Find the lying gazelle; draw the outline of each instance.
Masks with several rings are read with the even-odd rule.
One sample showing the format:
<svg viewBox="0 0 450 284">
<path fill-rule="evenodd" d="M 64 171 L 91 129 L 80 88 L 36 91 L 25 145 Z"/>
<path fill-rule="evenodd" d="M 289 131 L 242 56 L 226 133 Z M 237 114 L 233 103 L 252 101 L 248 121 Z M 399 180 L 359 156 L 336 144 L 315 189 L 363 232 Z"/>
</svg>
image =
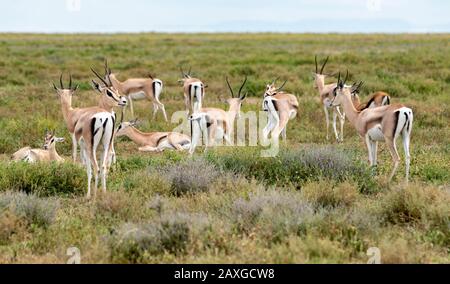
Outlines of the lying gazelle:
<svg viewBox="0 0 450 284">
<path fill-rule="evenodd" d="M 276 80 L 266 86 L 263 103 L 263 110 L 268 112 L 268 124 L 263 130 L 263 135 L 264 139 L 268 139 L 270 133 L 274 139 L 278 140 L 280 133 L 282 136 L 284 141 L 286 142 L 286 131 L 288 120 L 294 119 L 297 115 L 299 103 L 295 95 L 284 92 L 282 89 L 288 81 L 286 81 L 278 88 L 275 86 Z"/>
<path fill-rule="evenodd" d="M 208 135 L 203 140 L 207 140 L 205 149 L 210 146 L 213 146 L 216 140 L 220 140 L 224 139 L 230 145 L 233 143 L 231 139 L 233 132 L 235 119 L 240 116 L 240 111 L 242 103 L 246 96 L 246 93 L 242 95 L 242 90 L 247 82 L 247 78 L 246 76 L 239 89 L 238 94 L 235 96 L 233 89 L 227 77 L 226 82 L 232 97 L 226 100 L 229 105 L 229 110 L 227 111 L 217 108 L 202 108 L 192 114 L 189 118 L 191 122 L 191 139 L 192 141 L 189 153 L 193 154 L 200 140 L 200 136 Z"/>
<path fill-rule="evenodd" d="M 204 85 L 202 81 L 196 78 L 191 77 L 191 67 L 186 74 L 180 66 L 180 70 L 183 78 L 177 81 L 183 84 L 184 98 L 186 113 L 188 117 L 190 113 L 198 112 L 202 107 L 203 97 L 204 99 L 206 85 Z"/>
<path fill-rule="evenodd" d="M 141 146 L 137 149 L 140 151 L 161 152 L 166 149 L 179 150 L 188 150 L 191 144 L 191 140 L 189 136 L 176 132 L 154 132 L 146 133 L 142 132 L 135 127 L 137 124 L 137 119 L 129 122 L 122 122 L 119 126 L 116 133 L 116 137 L 125 136 L 129 138 L 134 142 Z"/>
<path fill-rule="evenodd" d="M 65 160 L 61 157 L 60 157 L 56 150 L 56 142 L 64 142 L 64 138 L 56 137 L 54 131 L 46 131 L 43 147 L 42 149 L 33 149 L 30 147 L 25 147 L 19 150 L 12 155 L 11 159 L 15 161 L 24 161 L 29 163 L 40 162 L 48 162 L 53 161 L 62 162 Z"/>
<path fill-rule="evenodd" d="M 80 146 L 82 156 L 86 167 L 88 179 L 88 187 L 87 198 L 91 197 L 92 166 L 94 169 L 94 197 L 95 197 L 98 184 L 98 178 L 100 174 L 102 181 L 103 192 L 106 192 L 106 178 L 108 171 L 110 158 L 114 142 L 114 133 L 116 116 L 112 107 L 125 107 L 127 103 L 126 98 L 120 95 L 118 91 L 111 84 L 106 82 L 96 71 L 91 68 L 94 73 L 101 81 L 103 85 L 99 84 L 93 80 L 94 87 L 98 92 L 102 93 L 100 104 L 103 107 L 93 107 L 86 110 L 77 121 L 75 127 L 75 138 L 78 142 Z M 101 142 L 103 149 L 100 166 L 97 161 L 97 149 Z"/>
<path fill-rule="evenodd" d="M 325 84 L 325 80 L 328 75 L 323 73 L 325 67 L 328 61 L 329 57 L 327 57 L 319 72 L 317 61 L 317 56 L 315 56 L 315 72 L 313 72 L 314 82 L 315 86 L 318 90 L 325 115 L 326 121 L 326 139 L 329 140 L 329 126 L 330 122 L 329 117 L 329 112 L 331 108 L 333 112 L 333 128 L 335 135 L 337 141 L 342 142 L 343 140 L 343 131 L 344 127 L 345 117 L 340 111 L 339 107 L 330 107 L 329 103 L 333 98 L 333 91 L 337 85 L 336 83 L 329 84 Z M 340 136 L 337 130 L 337 118 L 339 118 L 340 124 Z"/>
<path fill-rule="evenodd" d="M 359 91 L 363 83 L 362 81 L 358 84 L 354 83 L 351 87 L 352 101 L 358 111 L 361 111 L 367 108 L 371 108 L 381 106 L 389 105 L 391 100 L 389 94 L 380 91 L 373 94 L 370 98 L 366 103 L 361 103 L 360 100 L 359 95 Z"/>
<path fill-rule="evenodd" d="M 406 176 L 406 182 L 408 182 L 410 165 L 410 154 L 409 150 L 413 119 L 413 113 L 411 109 L 400 104 L 369 108 L 359 111 L 355 108 L 352 102 L 351 95 L 352 90 L 351 87 L 346 87 L 345 83 L 348 77 L 342 82 L 339 75 L 338 84 L 334 92 L 333 98 L 329 103 L 330 106 L 342 106 L 345 113 L 348 119 L 353 125 L 361 137 L 364 137 L 368 149 L 370 165 L 377 166 L 377 143 L 382 141 L 386 142 L 392 157 L 394 166 L 391 174 L 388 180 L 391 180 L 395 174 L 400 160 L 396 145 L 396 140 L 398 136 L 402 136 L 404 150 L 405 154 Z"/>
<path fill-rule="evenodd" d="M 118 80 L 116 76 L 111 70 L 108 66 L 107 61 L 105 61 L 105 80 L 112 84 L 115 89 L 118 90 L 121 95 L 126 96 L 130 105 L 131 114 L 134 118 L 133 100 L 141 100 L 146 99 L 152 102 L 153 106 L 153 119 L 155 119 L 157 113 L 160 108 L 164 116 L 165 121 L 168 121 L 167 116 L 164 105 L 160 101 L 160 96 L 162 92 L 163 88 L 163 82 L 159 79 L 153 78 L 150 74 L 148 78 L 131 78 L 126 80 L 122 82 Z"/>
</svg>

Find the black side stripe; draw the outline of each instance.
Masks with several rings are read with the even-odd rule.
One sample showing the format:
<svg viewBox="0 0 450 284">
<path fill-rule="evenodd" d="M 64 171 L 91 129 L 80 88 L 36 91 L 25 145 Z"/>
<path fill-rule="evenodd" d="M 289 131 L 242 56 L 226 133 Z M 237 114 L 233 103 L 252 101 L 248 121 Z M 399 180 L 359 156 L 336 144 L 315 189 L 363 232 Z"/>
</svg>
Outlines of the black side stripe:
<svg viewBox="0 0 450 284">
<path fill-rule="evenodd" d="M 405 111 L 404 115 L 405 113 L 405 120 L 406 118 L 405 123 L 403 127 L 402 130 L 406 127 L 407 127 L 407 126 L 409 123 L 409 118 L 407 113 Z"/>
<path fill-rule="evenodd" d="M 387 105 L 390 105 L 390 96 L 387 96 Z"/>
<path fill-rule="evenodd" d="M 153 80 L 152 85 L 153 94 L 156 98 L 156 82 L 154 81 Z"/>
<path fill-rule="evenodd" d="M 95 144 L 94 143 L 94 137 L 97 132 L 95 129 L 96 118 L 94 117 L 91 121 L 91 131 L 92 135 L 91 140 L 91 145 Z"/>
<path fill-rule="evenodd" d="M 158 146 L 160 142 L 164 139 L 168 137 L 168 134 L 162 136 L 157 140 L 156 145 Z"/>
<path fill-rule="evenodd" d="M 279 107 L 278 106 L 276 101 L 272 100 L 273 105 L 276 111 L 278 112 Z"/>
<path fill-rule="evenodd" d="M 103 124 L 103 128 L 104 130 L 108 121 L 108 118 L 106 118 Z"/>
<path fill-rule="evenodd" d="M 396 131 L 398 126 L 399 116 L 399 111 L 397 111 L 394 113 L 395 119 L 394 117 L 395 125 L 395 126 L 393 130 L 393 137 L 395 138 Z"/>
<path fill-rule="evenodd" d="M 407 130 L 409 133 L 411 125 L 411 121 L 409 119 L 408 121 Z"/>
<path fill-rule="evenodd" d="M 188 93 L 189 104 L 190 102 L 191 104 L 191 98 L 192 84 L 189 84 Z"/>
<path fill-rule="evenodd" d="M 115 123 L 116 115 L 115 112 L 112 118 L 112 134 L 110 138 L 110 146 L 113 142 L 113 141 L 115 130 Z"/>
</svg>

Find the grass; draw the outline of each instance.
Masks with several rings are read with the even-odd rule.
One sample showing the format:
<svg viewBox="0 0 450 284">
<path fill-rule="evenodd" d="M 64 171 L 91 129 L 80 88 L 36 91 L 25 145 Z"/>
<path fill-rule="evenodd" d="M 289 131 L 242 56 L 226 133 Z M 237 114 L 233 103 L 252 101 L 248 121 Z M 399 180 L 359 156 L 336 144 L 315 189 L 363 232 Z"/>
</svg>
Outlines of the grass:
<svg viewBox="0 0 450 284">
<path fill-rule="evenodd" d="M 0 263 L 65 263 L 67 247 L 78 246 L 83 263 L 365 263 L 368 259 L 366 252 L 369 247 L 380 247 L 382 263 L 450 263 L 450 128 L 449 94 L 450 72 L 446 63 L 450 61 L 449 35 L 355 35 L 229 34 L 170 35 L 165 34 L 107 35 L 37 35 L 1 34 L 0 46 Z M 70 163 L 71 146 L 70 137 L 63 122 L 59 102 L 51 86 L 59 77 L 61 71 L 71 72 L 80 88 L 73 100 L 75 106 L 92 106 L 99 98 L 89 85 L 92 76 L 88 67 L 102 68 L 104 57 L 108 57 L 111 66 L 121 79 L 153 73 L 164 81 L 165 89 L 161 99 L 170 115 L 183 108 L 182 92 L 178 83 L 179 65 L 192 66 L 194 74 L 208 84 L 204 105 L 225 108 L 218 98 L 229 95 L 224 79 L 227 74 L 235 82 L 248 75 L 248 97 L 242 106 L 242 111 L 259 110 L 265 85 L 276 77 L 289 80 L 286 89 L 296 94 L 300 104 L 298 118 L 288 124 L 288 143 L 275 158 L 260 158 L 261 147 L 219 147 L 190 159 L 186 153 L 166 152 L 157 154 L 139 153 L 136 146 L 126 138 L 116 139 L 118 163 L 108 177 L 108 193 L 99 195 L 95 202 L 85 201 L 86 177 L 83 167 Z M 415 116 L 412 140 L 411 182 L 407 187 L 402 183 L 403 165 L 393 183 L 388 184 L 385 177 L 391 169 L 390 156 L 384 145 L 380 145 L 378 171 L 368 168 L 364 143 L 347 122 L 345 128 L 345 143 L 325 142 L 324 116 L 311 80 L 315 53 L 321 58 L 330 55 L 329 71 L 350 70 L 352 80 L 364 80 L 363 96 L 379 90 L 391 93 L 393 102 L 412 106 Z M 9 163 L 9 156 L 22 146 L 41 147 L 43 133 L 48 127 L 67 139 L 56 148 L 68 161 L 62 164 L 37 164 Z M 178 125 L 164 122 L 161 115 L 152 122 L 149 102 L 135 102 L 135 113 L 143 122 L 140 128 L 145 131 L 167 131 Z"/>
</svg>

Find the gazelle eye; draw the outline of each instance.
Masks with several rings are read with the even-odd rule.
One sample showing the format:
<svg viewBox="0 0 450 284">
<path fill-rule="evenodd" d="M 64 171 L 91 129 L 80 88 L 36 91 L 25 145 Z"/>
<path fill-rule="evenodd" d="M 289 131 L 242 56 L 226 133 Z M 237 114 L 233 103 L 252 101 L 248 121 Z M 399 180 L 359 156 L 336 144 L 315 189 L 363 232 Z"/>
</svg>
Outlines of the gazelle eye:
<svg viewBox="0 0 450 284">
<path fill-rule="evenodd" d="M 107 90 L 106 92 L 108 96 L 113 97 L 113 95 L 111 91 Z"/>
</svg>

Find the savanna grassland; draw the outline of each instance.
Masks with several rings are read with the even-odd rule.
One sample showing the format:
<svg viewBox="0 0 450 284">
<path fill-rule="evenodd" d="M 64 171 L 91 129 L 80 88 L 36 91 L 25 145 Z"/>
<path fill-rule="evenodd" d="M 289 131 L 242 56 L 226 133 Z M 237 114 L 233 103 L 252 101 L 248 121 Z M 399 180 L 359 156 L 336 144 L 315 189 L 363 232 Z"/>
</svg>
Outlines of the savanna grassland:
<svg viewBox="0 0 450 284">
<path fill-rule="evenodd" d="M 0 34 L 0 263 L 66 263 L 66 249 L 73 246 L 80 248 L 83 263 L 367 263 L 367 248 L 379 247 L 382 263 L 450 263 L 450 35 L 329 35 L 219 34 L 51 35 Z M 90 65 L 101 71 L 105 56 L 120 79 L 153 74 L 165 82 L 162 98 L 169 115 L 183 109 L 182 90 L 178 83 L 180 65 L 192 66 L 193 73 L 208 85 L 204 106 L 228 107 L 217 98 L 229 96 L 225 81 L 226 74 L 236 84 L 247 74 L 249 81 L 246 90 L 249 94 L 242 111 L 259 110 L 265 85 L 276 77 L 289 80 L 285 89 L 297 95 L 300 104 L 298 117 L 288 124 L 288 143 L 275 158 L 260 158 L 261 147 L 219 147 L 205 153 L 199 148 L 193 159 L 181 152 L 139 153 L 136 146 L 126 138 L 116 139 L 118 162 L 109 176 L 107 194 L 99 195 L 95 202 L 86 200 L 86 175 L 83 167 L 70 162 L 71 142 L 63 121 L 59 100 L 50 83 L 58 81 L 61 72 L 71 73 L 80 87 L 73 99 L 73 106 L 96 105 L 99 96 L 92 90 Z M 412 108 L 415 117 L 411 144 L 411 180 L 408 186 L 403 184 L 404 164 L 390 185 L 385 178 L 391 168 L 390 155 L 383 144 L 379 150 L 379 164 L 376 174 L 368 167 L 365 145 L 346 121 L 344 144 L 325 140 L 324 115 L 312 82 L 315 53 L 321 59 L 330 56 L 327 72 L 350 70 L 351 81 L 362 80 L 366 83 L 361 95 L 365 99 L 371 92 L 382 90 L 391 94 L 393 103 L 402 103 Z M 41 147 L 45 128 L 54 130 L 67 141 L 57 145 L 58 152 L 68 159 L 63 165 L 9 163 L 9 156 L 22 146 Z M 164 122 L 160 113 L 155 121 L 151 120 L 151 103 L 142 101 L 134 103 L 136 115 L 144 122 L 138 127 L 144 131 L 171 130 L 178 125 Z"/>
</svg>

